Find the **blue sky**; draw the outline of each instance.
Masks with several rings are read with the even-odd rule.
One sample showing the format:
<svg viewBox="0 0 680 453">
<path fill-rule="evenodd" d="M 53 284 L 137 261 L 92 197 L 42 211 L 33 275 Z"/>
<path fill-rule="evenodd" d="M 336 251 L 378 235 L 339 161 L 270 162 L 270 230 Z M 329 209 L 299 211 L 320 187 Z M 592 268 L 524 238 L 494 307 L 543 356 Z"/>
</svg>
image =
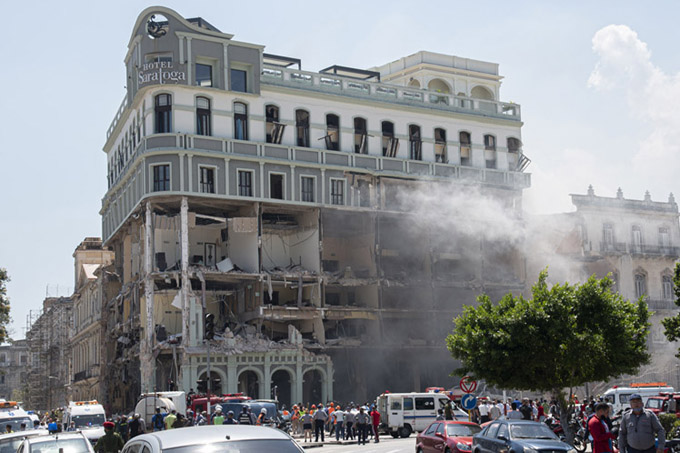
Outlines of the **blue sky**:
<svg viewBox="0 0 680 453">
<path fill-rule="evenodd" d="M 525 209 L 535 213 L 571 211 L 568 193 L 584 193 L 591 183 L 598 195 L 613 196 L 620 185 L 626 198 L 641 199 L 648 188 L 656 201 L 666 201 L 670 192 L 680 195 L 676 175 L 680 169 L 680 64 L 678 56 L 680 2 L 586 1 L 557 2 L 535 1 L 409 1 L 275 2 L 173 1 L 163 3 L 186 17 L 200 16 L 238 40 L 266 45 L 266 52 L 302 58 L 303 69 L 316 70 L 335 64 L 364 68 L 389 62 L 423 49 L 499 63 L 504 80 L 500 99 L 522 104 L 524 151 L 532 160 L 533 187 L 525 192 Z M 0 73 L 3 107 L 0 111 L 0 189 L 5 196 L 0 217 L 0 267 L 6 267 L 12 279 L 8 286 L 12 307 L 14 338 L 22 338 L 29 310 L 39 309 L 49 284 L 51 294 L 66 295 L 74 280 L 72 251 L 85 236 L 101 236 L 99 210 L 106 187 L 105 133 L 124 94 L 125 79 L 123 61 L 134 20 L 151 3 L 134 1 L 98 2 L 22 2 L 5 3 L 1 38 L 4 63 Z"/>
</svg>

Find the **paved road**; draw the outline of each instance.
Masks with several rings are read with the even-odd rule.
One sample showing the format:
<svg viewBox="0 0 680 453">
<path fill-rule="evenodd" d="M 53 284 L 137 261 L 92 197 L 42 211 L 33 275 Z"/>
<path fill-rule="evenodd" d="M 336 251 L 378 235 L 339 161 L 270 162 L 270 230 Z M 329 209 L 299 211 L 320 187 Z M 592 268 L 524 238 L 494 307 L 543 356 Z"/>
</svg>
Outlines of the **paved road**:
<svg viewBox="0 0 680 453">
<path fill-rule="evenodd" d="M 323 447 L 306 449 L 310 453 L 348 452 L 377 453 L 415 453 L 415 436 L 413 435 L 405 439 L 394 439 L 388 436 L 382 437 L 380 443 L 374 443 L 370 442 L 365 445 L 357 445 L 356 443 L 340 445 L 330 443 L 326 443 Z M 305 443 L 300 441 L 300 445 L 305 448 Z"/>
</svg>

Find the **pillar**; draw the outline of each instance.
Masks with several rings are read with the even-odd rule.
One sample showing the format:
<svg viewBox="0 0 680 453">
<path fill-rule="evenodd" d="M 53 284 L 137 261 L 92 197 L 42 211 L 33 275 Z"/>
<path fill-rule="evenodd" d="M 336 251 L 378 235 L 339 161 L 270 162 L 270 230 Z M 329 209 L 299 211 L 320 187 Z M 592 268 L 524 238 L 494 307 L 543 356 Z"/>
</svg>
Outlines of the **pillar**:
<svg viewBox="0 0 680 453">
<path fill-rule="evenodd" d="M 154 342 L 154 298 L 153 279 L 150 277 L 153 270 L 153 247 L 152 212 L 150 202 L 146 202 L 144 238 L 144 277 L 143 281 L 144 287 L 146 314 L 146 319 L 145 332 L 140 349 L 141 379 L 141 389 L 143 393 L 151 392 L 155 390 L 156 385 L 155 378 L 155 362 L 152 355 L 152 350 Z"/>
</svg>

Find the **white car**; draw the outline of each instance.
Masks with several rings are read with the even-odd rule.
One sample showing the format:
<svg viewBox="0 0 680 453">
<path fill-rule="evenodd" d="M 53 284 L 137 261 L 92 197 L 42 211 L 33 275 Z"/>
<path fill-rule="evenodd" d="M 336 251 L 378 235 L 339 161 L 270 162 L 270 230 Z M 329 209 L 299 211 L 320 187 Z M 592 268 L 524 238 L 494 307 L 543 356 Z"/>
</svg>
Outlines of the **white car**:
<svg viewBox="0 0 680 453">
<path fill-rule="evenodd" d="M 67 432 L 65 433 L 58 433 L 25 438 L 15 453 L 94 453 L 94 449 L 86 437 L 80 432 Z"/>
<path fill-rule="evenodd" d="M 234 452 L 243 453 L 300 453 L 304 451 L 289 435 L 277 429 L 267 427 L 247 425 L 207 425 L 182 428 L 154 432 L 137 436 L 127 442 L 122 453 L 230 453 Z"/>
<path fill-rule="evenodd" d="M 30 430 L 14 432 L 0 435 L 0 453 L 15 453 L 21 444 L 26 438 L 38 436 L 44 436 L 50 433 L 44 429 L 30 429 Z"/>
</svg>

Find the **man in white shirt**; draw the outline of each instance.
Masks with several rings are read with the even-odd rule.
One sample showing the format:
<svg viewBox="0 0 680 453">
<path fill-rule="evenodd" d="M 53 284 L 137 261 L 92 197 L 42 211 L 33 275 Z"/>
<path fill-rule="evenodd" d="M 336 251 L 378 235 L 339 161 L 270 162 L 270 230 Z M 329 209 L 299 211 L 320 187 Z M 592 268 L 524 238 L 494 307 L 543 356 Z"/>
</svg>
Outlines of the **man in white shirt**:
<svg viewBox="0 0 680 453">
<path fill-rule="evenodd" d="M 503 409 L 501 403 L 500 405 L 496 399 L 491 405 L 489 411 L 489 415 L 491 420 L 497 420 L 501 418 L 503 414 Z"/>
<path fill-rule="evenodd" d="M 487 400 L 483 400 L 485 401 L 482 401 L 478 408 L 480 416 L 480 423 L 485 423 L 489 421 L 490 421 L 489 412 L 490 408 L 489 401 Z"/>
</svg>

